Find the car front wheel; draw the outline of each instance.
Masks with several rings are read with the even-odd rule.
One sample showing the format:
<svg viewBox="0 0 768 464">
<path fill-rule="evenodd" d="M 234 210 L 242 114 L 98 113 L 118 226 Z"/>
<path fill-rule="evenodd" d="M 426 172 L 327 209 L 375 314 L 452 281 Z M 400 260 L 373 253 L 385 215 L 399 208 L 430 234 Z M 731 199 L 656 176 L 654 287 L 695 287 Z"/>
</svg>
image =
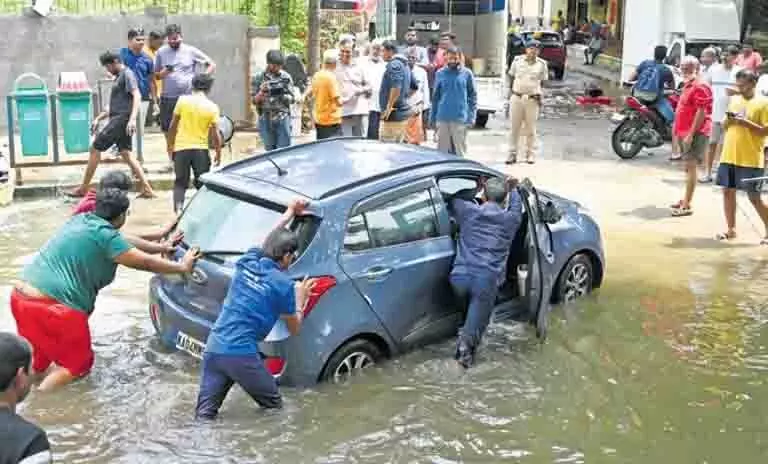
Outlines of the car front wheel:
<svg viewBox="0 0 768 464">
<path fill-rule="evenodd" d="M 381 360 L 383 356 L 380 348 L 369 340 L 361 339 L 356 339 L 348 342 L 341 346 L 331 357 L 327 363 L 321 375 L 321 380 L 336 383 L 340 383 L 357 374 L 364 369 L 373 365 Z"/>
<path fill-rule="evenodd" d="M 594 278 L 594 274 L 593 263 L 587 255 L 583 254 L 577 254 L 570 259 L 561 273 L 557 284 L 556 301 L 560 303 L 569 303 L 592 292 Z"/>
</svg>

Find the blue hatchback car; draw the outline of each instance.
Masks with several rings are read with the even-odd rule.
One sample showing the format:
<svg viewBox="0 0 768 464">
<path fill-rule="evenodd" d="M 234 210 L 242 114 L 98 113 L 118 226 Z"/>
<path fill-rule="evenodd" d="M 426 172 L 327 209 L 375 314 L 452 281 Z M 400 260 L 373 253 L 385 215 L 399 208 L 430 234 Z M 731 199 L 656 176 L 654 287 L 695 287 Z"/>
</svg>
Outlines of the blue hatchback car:
<svg viewBox="0 0 768 464">
<path fill-rule="evenodd" d="M 362 139 L 341 138 L 290 147 L 237 162 L 203 177 L 203 187 L 195 194 L 181 216 L 179 228 L 185 232 L 185 241 L 175 253 L 178 260 L 188 246 L 200 246 L 203 255 L 189 276 L 154 276 L 150 286 L 150 315 L 163 344 L 200 357 L 209 332 L 225 298 L 236 260 L 246 249 L 261 243 L 291 200 L 301 196 L 311 202 L 307 214 L 294 219 L 290 226 L 300 237 L 299 257 L 287 271 L 295 279 L 307 276 L 319 279 L 307 306 L 301 333 L 292 337 L 280 320 L 260 347 L 268 368 L 283 384 L 307 385 L 326 380 L 336 381 L 381 360 L 425 344 L 455 336 L 465 313 L 454 297 L 447 279 L 455 255 L 456 226 L 449 214 L 444 197 L 475 186 L 479 178 L 503 177 L 502 173 L 473 161 L 418 146 L 386 144 Z M 596 221 L 577 203 L 536 190 L 527 179 L 518 187 L 523 199 L 524 219 L 509 254 L 508 277 L 499 295 L 496 316 L 515 315 L 529 321 L 543 334 L 551 303 L 584 296 L 602 283 L 605 266 L 601 234 Z"/>
</svg>

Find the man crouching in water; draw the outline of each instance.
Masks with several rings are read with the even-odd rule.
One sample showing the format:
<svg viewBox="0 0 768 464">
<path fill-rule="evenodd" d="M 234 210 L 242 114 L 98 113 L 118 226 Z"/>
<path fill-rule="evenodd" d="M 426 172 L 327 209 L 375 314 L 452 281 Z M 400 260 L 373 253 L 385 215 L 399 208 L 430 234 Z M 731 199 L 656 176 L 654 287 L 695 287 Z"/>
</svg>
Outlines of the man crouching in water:
<svg viewBox="0 0 768 464">
<path fill-rule="evenodd" d="M 474 364 L 476 351 L 492 314 L 499 286 L 504 282 L 509 251 L 522 219 L 522 200 L 516 189 L 518 182 L 515 178 L 502 179 L 492 178 L 483 183 L 479 181 L 477 189 L 458 191 L 449 202 L 449 208 L 459 228 L 457 253 L 450 276 L 450 283 L 457 297 L 469 303 L 465 322 L 458 335 L 455 358 L 462 367 L 467 368 Z M 482 202 L 479 206 L 474 200 L 474 196 L 482 189 Z"/>
<path fill-rule="evenodd" d="M 313 278 L 295 282 L 284 273 L 296 258 L 299 246 L 296 234 L 285 227 L 294 217 L 303 213 L 307 203 L 297 199 L 287 209 L 272 232 L 266 238 L 262 247 L 251 248 L 237 261 L 234 275 L 221 311 L 208 337 L 203 358 L 200 388 L 196 409 L 196 419 L 214 419 L 231 387 L 235 384 L 240 385 L 247 394 L 263 408 L 281 408 L 282 401 L 276 381 L 264 365 L 258 346 L 268 335 L 279 318 L 283 320 L 292 336 L 298 334 L 303 318 L 303 312 L 314 284 Z"/>
<path fill-rule="evenodd" d="M 98 291 L 113 282 L 118 265 L 155 273 L 178 274 L 191 272 L 199 254 L 196 248 L 190 249 L 178 263 L 141 251 L 129 243 L 120 232 L 128 214 L 129 200 L 125 192 L 117 189 L 107 189 L 96 192 L 95 212 L 73 215 L 43 247 L 31 263 L 22 271 L 21 282 L 16 282 L 10 298 L 11 309 L 20 335 L 28 340 L 33 348 L 32 373 L 45 376 L 37 389 L 44 391 L 65 385 L 87 374 L 93 365 L 94 357 L 88 320 L 93 312 Z"/>
</svg>

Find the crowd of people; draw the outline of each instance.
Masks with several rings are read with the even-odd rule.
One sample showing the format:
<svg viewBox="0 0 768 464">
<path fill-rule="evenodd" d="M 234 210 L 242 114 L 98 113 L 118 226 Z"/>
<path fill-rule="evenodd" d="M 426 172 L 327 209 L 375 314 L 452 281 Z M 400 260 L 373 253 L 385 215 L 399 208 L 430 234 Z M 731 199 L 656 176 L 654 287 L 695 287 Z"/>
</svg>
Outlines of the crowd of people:
<svg viewBox="0 0 768 464">
<path fill-rule="evenodd" d="M 768 134 L 768 89 L 768 77 L 760 77 L 759 72 L 764 69 L 761 56 L 748 42 L 741 47 L 731 46 L 722 51 L 712 47 L 704 49 L 699 57 L 685 56 L 678 63 L 683 82 L 675 110 L 663 94 L 665 88 L 674 87 L 674 77 L 666 61 L 667 49 L 663 46 L 656 47 L 653 58 L 640 63 L 631 79 L 637 81 L 635 95 L 643 96 L 647 100 L 653 99 L 661 114 L 672 123 L 673 139 L 673 160 L 683 160 L 685 164 L 686 182 L 681 200 L 671 205 L 672 215 L 679 217 L 692 215 L 694 194 L 698 183 L 714 183 L 723 188 L 724 230 L 714 235 L 719 240 L 733 240 L 736 236 L 736 191 L 744 191 L 764 225 L 766 232 L 760 244 L 768 244 L 768 207 L 761 198 L 761 179 L 764 175 L 765 159 L 765 139 Z M 699 175 L 700 164 L 704 171 Z"/>
<path fill-rule="evenodd" d="M 170 170 L 175 173 L 173 209 L 178 210 L 181 206 L 192 172 L 197 186 L 199 177 L 220 161 L 221 147 L 221 135 L 218 127 L 220 115 L 219 107 L 207 97 L 214 82 L 215 62 L 195 46 L 184 43 L 181 26 L 169 23 L 164 32 L 152 31 L 148 37 L 142 28 L 131 28 L 127 35 L 127 46 L 116 52 L 106 52 L 99 57 L 100 63 L 113 79 L 108 108 L 94 119 L 92 126 L 94 137 L 87 166 L 80 186 L 68 194 L 74 197 L 85 196 L 104 152 L 114 148 L 129 166 L 139 185 L 140 197 L 151 198 L 155 195 L 142 167 L 133 150 L 141 143 L 145 125 L 156 119 L 165 136 Z M 208 148 L 213 148 L 214 154 L 212 159 Z"/>
</svg>

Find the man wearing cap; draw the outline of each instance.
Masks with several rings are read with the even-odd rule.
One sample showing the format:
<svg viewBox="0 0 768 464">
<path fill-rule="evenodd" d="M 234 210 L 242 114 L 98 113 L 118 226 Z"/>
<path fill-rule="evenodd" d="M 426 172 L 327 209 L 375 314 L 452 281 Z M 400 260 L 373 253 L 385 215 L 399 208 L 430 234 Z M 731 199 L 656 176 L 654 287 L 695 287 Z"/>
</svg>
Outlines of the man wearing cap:
<svg viewBox="0 0 768 464">
<path fill-rule="evenodd" d="M 294 101 L 292 77 L 282 68 L 284 63 L 283 54 L 278 50 L 269 50 L 266 56 L 267 66 L 266 71 L 252 80 L 252 88 L 253 102 L 259 114 L 259 131 L 266 151 L 291 146 L 291 129 L 290 122 L 291 106 Z"/>
<path fill-rule="evenodd" d="M 337 54 L 332 50 L 327 50 L 323 56 L 323 68 L 314 75 L 308 91 L 314 99 L 314 118 L 317 140 L 341 136 L 342 109 L 341 94 L 338 81 L 335 74 L 337 62 Z"/>
<path fill-rule="evenodd" d="M 548 79 L 548 70 L 547 63 L 539 57 L 540 42 L 533 40 L 527 43 L 525 54 L 516 57 L 510 66 L 508 73 L 511 80 L 510 111 L 510 137 L 507 164 L 514 164 L 517 160 L 517 154 L 521 134 L 526 138 L 526 162 L 534 164 L 534 154 L 537 122 L 539 115 L 542 91 L 542 82 Z"/>
</svg>

